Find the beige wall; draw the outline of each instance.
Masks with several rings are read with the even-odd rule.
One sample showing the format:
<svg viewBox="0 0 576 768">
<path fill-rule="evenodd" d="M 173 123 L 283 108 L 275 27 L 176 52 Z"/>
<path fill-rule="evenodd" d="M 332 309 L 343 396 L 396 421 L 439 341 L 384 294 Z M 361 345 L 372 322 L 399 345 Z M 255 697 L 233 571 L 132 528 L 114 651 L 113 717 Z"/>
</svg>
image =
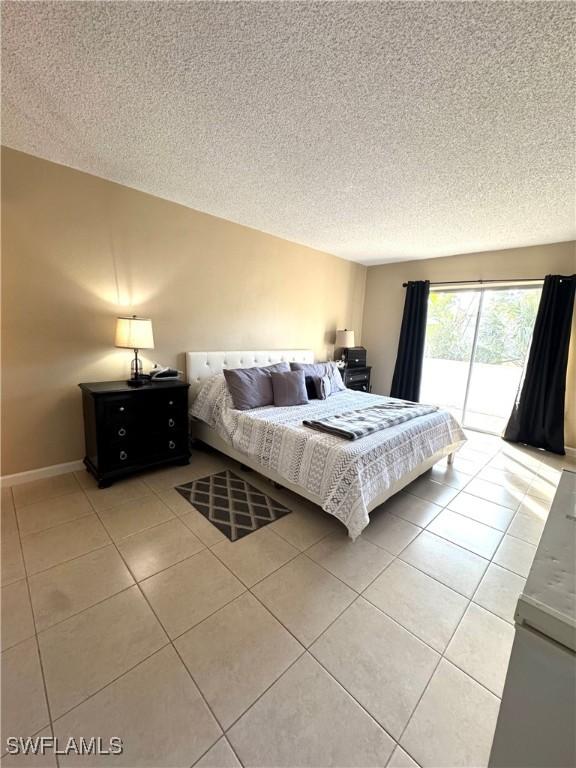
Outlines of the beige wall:
<svg viewBox="0 0 576 768">
<path fill-rule="evenodd" d="M 427 279 L 434 282 L 464 280 L 492 279 L 540 278 L 548 274 L 573 274 L 576 270 L 576 242 L 568 242 L 540 246 L 464 255 L 370 267 L 367 276 L 362 338 L 368 350 L 369 361 L 373 367 L 373 391 L 385 394 L 389 393 L 395 362 L 406 290 L 401 286 L 405 281 Z M 573 322 L 567 393 L 566 443 L 576 447 L 576 402 L 574 396 L 576 389 L 576 329 Z"/>
<path fill-rule="evenodd" d="M 2 155 L 2 281 L 2 475 L 79 459 L 84 455 L 79 382 L 125 378 L 129 373 L 130 352 L 112 347 L 116 314 L 130 311 L 153 318 L 156 347 L 147 357 L 183 369 L 185 350 L 220 349 L 313 348 L 320 359 L 331 353 L 335 328 L 348 327 L 360 333 L 366 271 L 364 267 L 77 171 L 4 148 Z"/>
<path fill-rule="evenodd" d="M 132 311 L 154 318 L 156 348 L 147 358 L 183 368 L 186 349 L 313 348 L 320 359 L 332 353 L 333 331 L 338 327 L 354 328 L 368 350 L 374 376 L 374 391 L 388 393 L 394 365 L 404 300 L 403 282 L 409 279 L 451 280 L 532 277 L 576 271 L 575 242 L 372 267 L 364 267 L 83 173 L 4 148 L 2 162 L 2 475 L 80 459 L 84 451 L 78 382 L 123 378 L 129 374 L 130 352 L 113 348 L 115 315 Z M 576 446 L 575 398 L 567 399 L 567 443 Z M 576 330 L 571 345 L 569 388 L 573 394 L 576 384 Z"/>
</svg>

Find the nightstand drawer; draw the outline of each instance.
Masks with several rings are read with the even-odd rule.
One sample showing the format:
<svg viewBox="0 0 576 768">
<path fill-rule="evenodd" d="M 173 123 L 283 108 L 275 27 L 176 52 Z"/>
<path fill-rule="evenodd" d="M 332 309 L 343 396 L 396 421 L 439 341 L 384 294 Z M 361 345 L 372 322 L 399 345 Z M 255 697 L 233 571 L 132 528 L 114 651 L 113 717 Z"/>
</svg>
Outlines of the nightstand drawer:
<svg viewBox="0 0 576 768">
<path fill-rule="evenodd" d="M 351 384 L 363 382 L 368 382 L 370 377 L 366 371 L 355 372 L 349 371 L 346 377 L 347 384 Z"/>
<path fill-rule="evenodd" d="M 123 444 L 133 440 L 138 436 L 136 422 L 127 419 L 119 420 L 115 423 L 112 421 L 102 425 L 102 438 L 105 443 L 113 443 L 117 442 Z"/>
<path fill-rule="evenodd" d="M 370 392 L 371 390 L 371 367 L 369 366 L 359 368 L 345 368 L 342 375 L 344 383 L 347 388 L 355 391 Z"/>
<path fill-rule="evenodd" d="M 138 442 L 134 441 L 129 441 L 125 443 L 111 443 L 105 447 L 101 454 L 101 459 L 102 469 L 108 471 L 122 469 L 136 465 L 140 462 L 141 457 Z"/>
<path fill-rule="evenodd" d="M 177 434 L 171 435 L 152 435 L 146 440 L 146 444 L 143 448 L 146 454 L 146 459 L 154 461 L 167 458 L 173 455 L 176 456 L 184 454 L 188 451 L 188 436 L 184 431 Z"/>
<path fill-rule="evenodd" d="M 111 443 L 101 452 L 102 464 L 107 471 L 120 469 L 131 466 L 159 461 L 164 459 L 168 459 L 172 456 L 181 456 L 186 453 L 188 449 L 186 433 L 181 432 L 173 435 L 166 434 L 160 435 L 141 435 L 139 440 L 122 443 Z"/>
<path fill-rule="evenodd" d="M 106 425 L 115 425 L 119 422 L 127 423 L 136 420 L 137 408 L 135 400 L 130 397 L 122 396 L 120 397 L 107 397 L 102 404 L 104 416 L 104 421 Z"/>
<path fill-rule="evenodd" d="M 187 410 L 188 396 L 187 391 L 182 392 L 177 391 L 175 392 L 160 392 L 154 393 L 154 405 L 155 411 L 159 414 L 167 414 L 171 415 L 178 411 Z"/>
<path fill-rule="evenodd" d="M 348 383 L 348 389 L 356 391 L 369 392 L 370 388 L 369 382 L 362 382 Z"/>
<path fill-rule="evenodd" d="M 156 413 L 150 420 L 150 431 L 156 433 L 163 433 L 172 434 L 176 432 L 181 432 L 186 430 L 188 425 L 188 415 L 185 411 L 162 414 Z"/>
</svg>

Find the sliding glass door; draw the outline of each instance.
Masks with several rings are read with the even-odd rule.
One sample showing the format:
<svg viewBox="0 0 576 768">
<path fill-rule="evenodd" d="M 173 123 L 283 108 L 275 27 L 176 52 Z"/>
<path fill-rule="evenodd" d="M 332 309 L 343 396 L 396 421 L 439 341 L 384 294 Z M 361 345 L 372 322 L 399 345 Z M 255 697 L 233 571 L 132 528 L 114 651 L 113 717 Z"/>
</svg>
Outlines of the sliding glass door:
<svg viewBox="0 0 576 768">
<path fill-rule="evenodd" d="M 437 291 L 431 290 L 429 298 L 423 371 L 420 398 L 421 402 L 436 404 L 451 411 L 458 420 L 462 419 L 479 305 L 480 291 Z"/>
<path fill-rule="evenodd" d="M 437 404 L 451 411 L 465 427 L 496 434 L 502 433 L 510 415 L 529 349 L 542 285 L 528 287 L 513 286 L 485 287 L 474 289 L 432 289 L 430 293 L 422 383 L 420 401 Z"/>
</svg>

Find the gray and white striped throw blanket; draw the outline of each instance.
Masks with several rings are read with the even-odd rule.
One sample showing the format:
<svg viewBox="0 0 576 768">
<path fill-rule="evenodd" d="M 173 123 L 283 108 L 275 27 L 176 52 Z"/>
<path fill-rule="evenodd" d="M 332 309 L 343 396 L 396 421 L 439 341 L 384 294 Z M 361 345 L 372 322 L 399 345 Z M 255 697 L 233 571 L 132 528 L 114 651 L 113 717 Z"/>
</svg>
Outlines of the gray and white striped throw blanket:
<svg viewBox="0 0 576 768">
<path fill-rule="evenodd" d="M 434 412 L 438 410 L 437 406 L 422 405 L 408 401 L 396 401 L 392 403 L 381 403 L 359 410 L 350 411 L 316 420 L 303 420 L 304 425 L 316 430 L 329 433 L 350 440 L 355 440 L 376 432 Z"/>
</svg>

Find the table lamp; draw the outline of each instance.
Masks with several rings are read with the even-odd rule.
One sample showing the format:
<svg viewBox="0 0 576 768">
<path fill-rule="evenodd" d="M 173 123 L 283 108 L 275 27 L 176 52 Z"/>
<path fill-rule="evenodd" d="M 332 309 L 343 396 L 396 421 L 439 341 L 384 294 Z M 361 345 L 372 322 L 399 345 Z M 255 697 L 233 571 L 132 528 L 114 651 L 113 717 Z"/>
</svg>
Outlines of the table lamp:
<svg viewBox="0 0 576 768">
<path fill-rule="evenodd" d="M 335 347 L 340 349 L 345 348 L 350 348 L 355 346 L 354 330 L 343 329 L 345 330 L 336 330 L 336 338 Z"/>
<path fill-rule="evenodd" d="M 140 318 L 135 315 L 128 317 L 118 317 L 116 324 L 115 346 L 122 348 L 129 348 L 134 350 L 134 358 L 131 363 L 131 377 L 126 383 L 131 386 L 141 386 L 149 379 L 143 375 L 142 363 L 138 356 L 138 351 L 142 349 L 154 349 L 152 322 L 150 318 Z"/>
</svg>

